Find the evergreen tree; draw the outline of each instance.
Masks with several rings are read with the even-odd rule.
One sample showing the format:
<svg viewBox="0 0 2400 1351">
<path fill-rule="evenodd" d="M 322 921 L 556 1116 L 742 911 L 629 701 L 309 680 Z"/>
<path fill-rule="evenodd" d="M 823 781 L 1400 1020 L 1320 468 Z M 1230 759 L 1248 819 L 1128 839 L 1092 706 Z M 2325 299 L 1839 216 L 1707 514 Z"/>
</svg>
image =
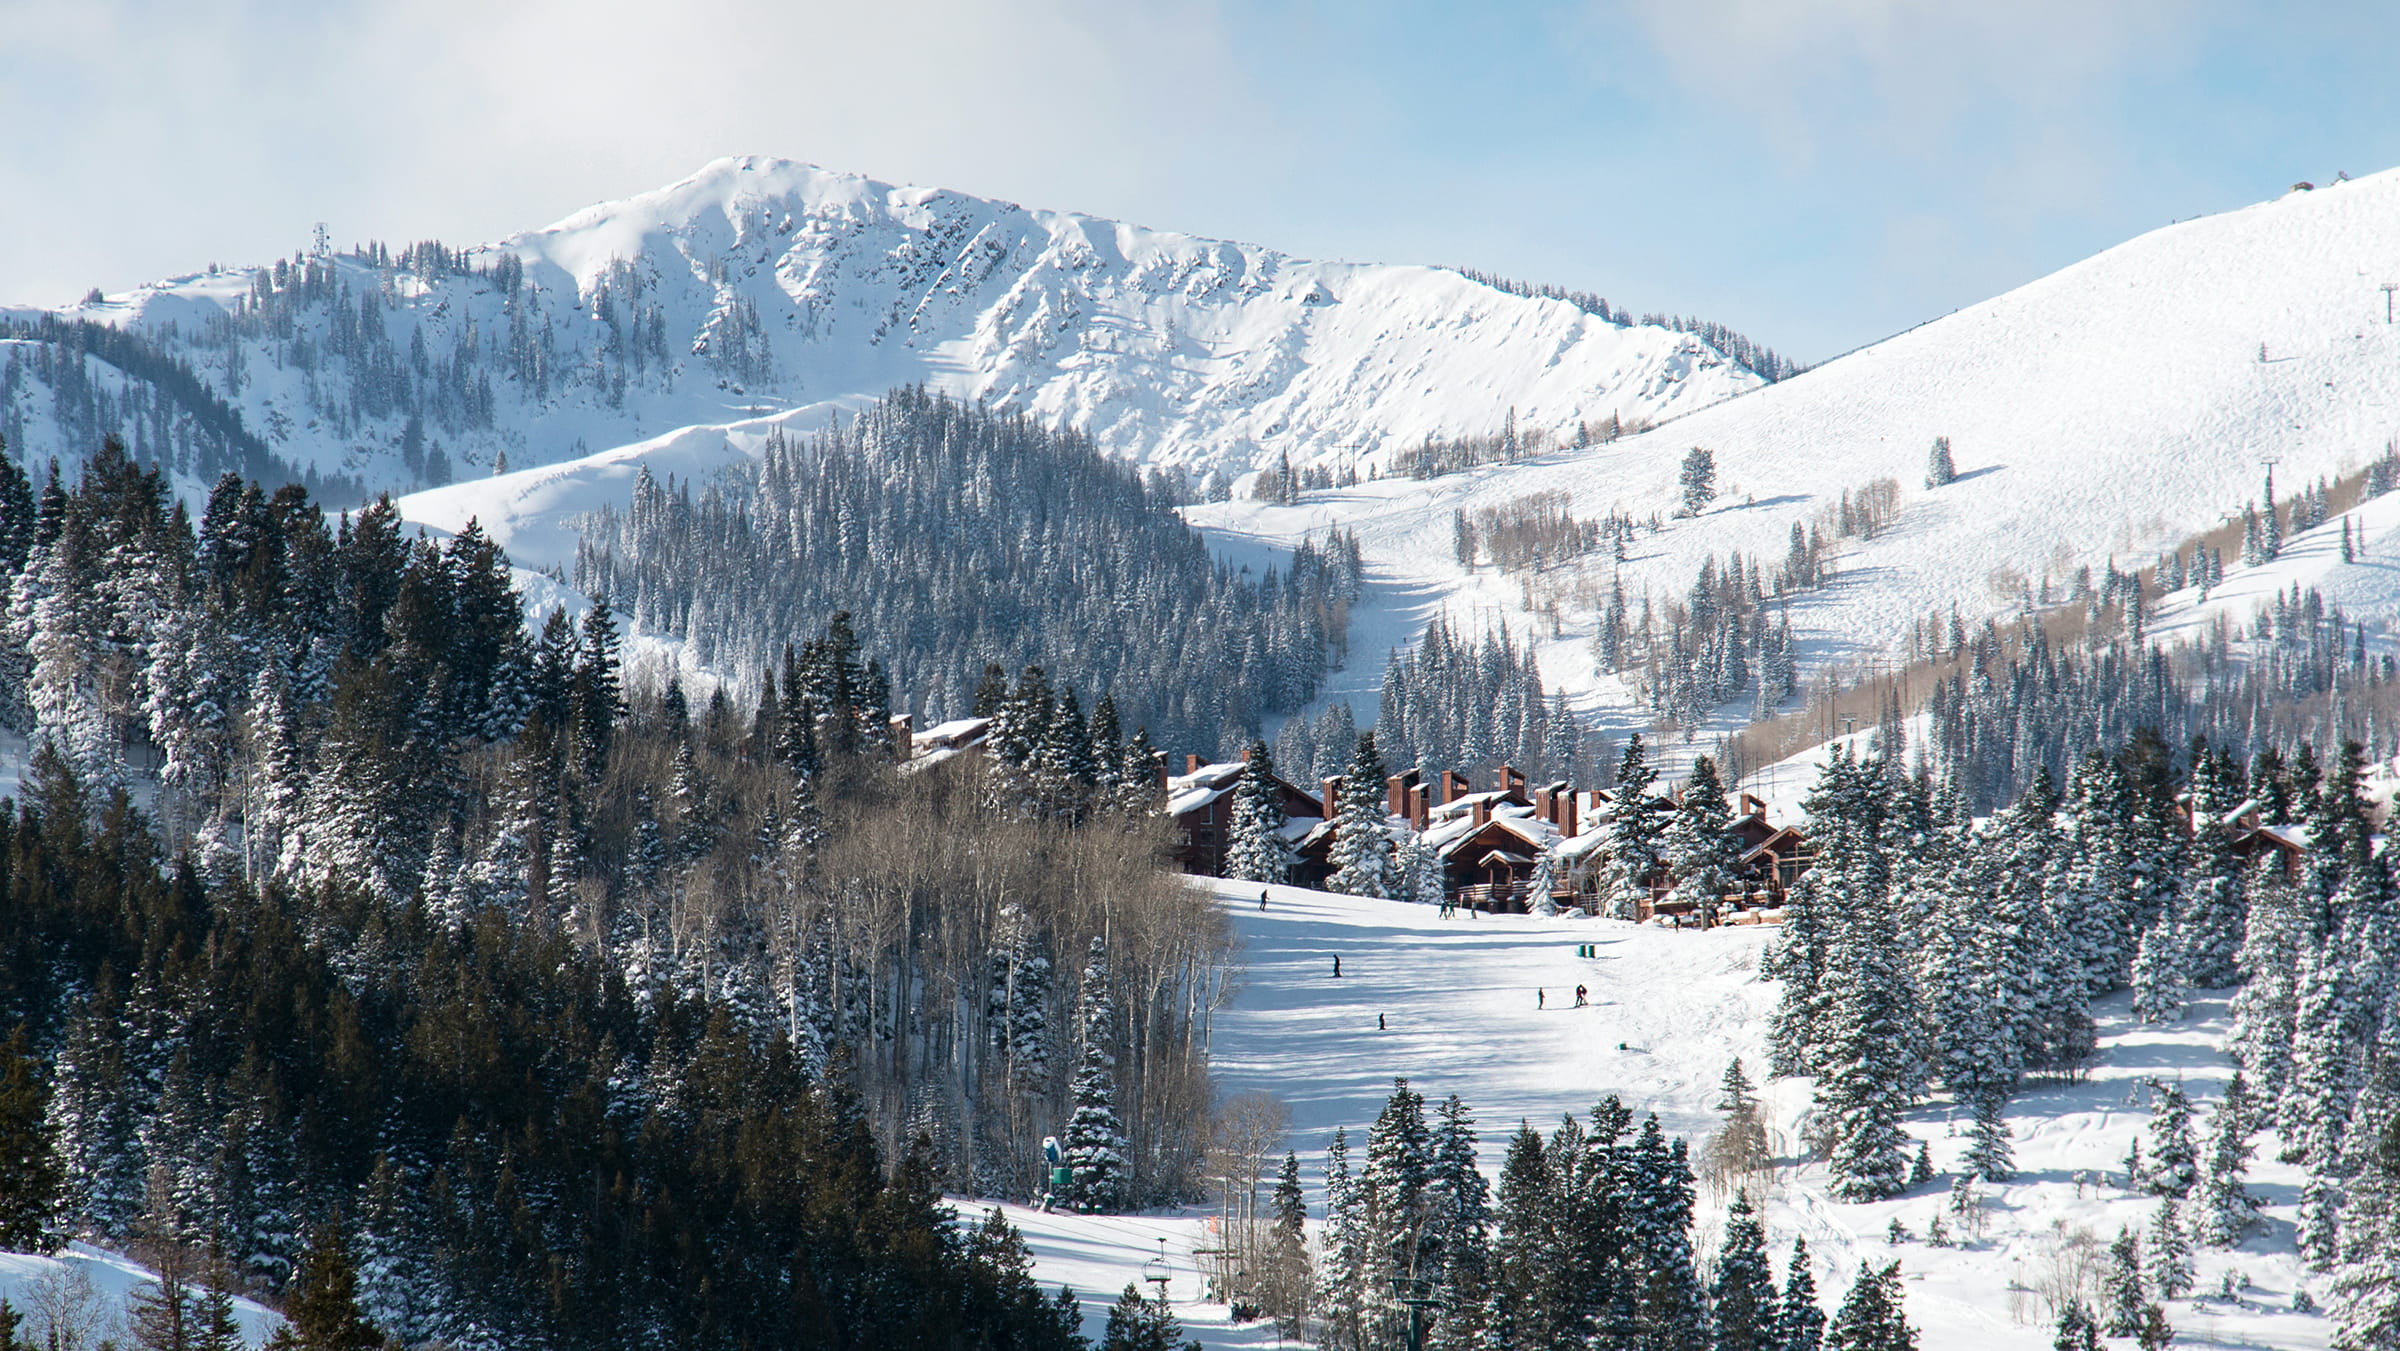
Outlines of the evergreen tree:
<svg viewBox="0 0 2400 1351">
<path fill-rule="evenodd" d="M 2207 1165 L 2201 1175 L 2195 1229 L 2200 1241 L 2218 1247 L 2233 1247 L 2257 1220 L 2260 1203 L 2244 1183 L 2253 1152 L 2251 1141 L 2255 1128 L 2256 1105 L 2252 1101 L 2244 1075 L 2237 1069 L 2211 1119 Z"/>
<path fill-rule="evenodd" d="M 2194 757 L 2190 792 L 2194 827 L 2183 891 L 2184 905 L 2182 928 L 2188 975 L 2194 986 L 2214 989 L 2235 985 L 2239 975 L 2239 956 L 2246 928 L 2248 908 L 2245 879 L 2223 819 L 2239 805 L 2230 765 L 2221 755 L 2203 750 Z"/>
<path fill-rule="evenodd" d="M 1439 1106 L 1434 1126 L 1429 1180 L 1430 1218 L 1419 1251 L 1419 1273 L 1440 1281 L 1454 1310 L 1480 1302 L 1488 1275 L 1487 1229 L 1490 1221 L 1489 1186 L 1480 1168 L 1475 1119 L 1459 1095 L 1452 1094 Z"/>
<path fill-rule="evenodd" d="M 1970 1132 L 1970 1144 L 1965 1160 L 1966 1172 L 1973 1177 L 1995 1184 L 2011 1181 L 2014 1172 L 2013 1149 L 2004 1114 L 2007 1096 L 1996 1089 L 1985 1089 L 1975 1095 L 1972 1103 L 1974 1114 Z"/>
<path fill-rule="evenodd" d="M 1788 1267 L 1783 1297 L 1776 1324 L 1780 1338 L 1780 1351 L 1819 1351 L 1824 1344 L 1826 1317 L 1817 1301 L 1813 1272 L 1804 1239 L 1796 1238 Z"/>
<path fill-rule="evenodd" d="M 1684 456 L 1678 476 L 1681 505 L 1678 515 L 1692 517 L 1700 515 L 1717 496 L 1717 469 L 1712 451 L 1695 446 Z"/>
<path fill-rule="evenodd" d="M 1129 1281 L 1109 1313 L 1099 1351 L 1182 1351 L 1179 1341 L 1183 1331 L 1167 1300 L 1145 1297 L 1134 1282 Z"/>
<path fill-rule="evenodd" d="M 50 1092 L 38 1075 L 24 1027 L 20 1024 L 0 1048 L 0 1251 L 47 1252 L 58 1243 L 64 1180 L 50 1116 Z"/>
<path fill-rule="evenodd" d="M 1094 936 L 1078 997 L 1082 1020 L 1082 1048 L 1071 1090 L 1073 1113 L 1062 1139 L 1071 1175 L 1063 1200 L 1078 1211 L 1112 1213 L 1128 1204 L 1128 1146 L 1116 1103 L 1115 1015 L 1109 991 L 1108 958 L 1101 938 Z"/>
<path fill-rule="evenodd" d="M 1947 486 L 1957 478 L 1950 440 L 1947 436 L 1935 437 L 1928 459 L 1925 486 L 1929 490 Z"/>
<path fill-rule="evenodd" d="M 2156 1086 L 2157 1101 L 2149 1125 L 2145 1187 L 2153 1194 L 2180 1200 L 2188 1197 L 2199 1178 L 2198 1151 L 2194 1136 L 2191 1105 L 2179 1082 L 2165 1082 Z"/>
<path fill-rule="evenodd" d="M 2333 1351 L 2387 1351 L 2400 1346 L 2400 1113 L 2393 1113 L 2373 1126 L 2357 1177 L 2352 1181 L 2332 1283 Z"/>
<path fill-rule="evenodd" d="M 1878 1270 L 1862 1262 L 1859 1275 L 1829 1326 L 1824 1345 L 1828 1351 L 1915 1351 L 1919 1341 L 1905 1318 L 1898 1263 L 1891 1263 Z"/>
<path fill-rule="evenodd" d="M 1270 1253 L 1269 1312 L 1276 1318 L 1279 1328 L 1297 1328 L 1308 1313 L 1311 1271 L 1306 1230 L 1307 1212 L 1296 1153 L 1287 1151 L 1272 1198 L 1273 1222 Z"/>
<path fill-rule="evenodd" d="M 2133 965 L 2133 1007 L 2136 1016 L 2148 1024 L 2170 1023 L 2181 1017 L 2188 1001 L 2187 959 L 2183 950 L 2183 932 L 2178 925 L 2164 917 L 2143 933 Z"/>
<path fill-rule="evenodd" d="M 357 1302 L 357 1269 L 345 1239 L 338 1229 L 329 1224 L 317 1227 L 300 1262 L 293 1288 L 283 1308 L 286 1322 L 269 1345 L 301 1351 L 378 1351 L 384 1339 L 366 1319 Z"/>
<path fill-rule="evenodd" d="M 1329 858 L 1335 869 L 1327 885 L 1335 892 L 1381 899 L 1398 899 L 1403 885 L 1396 847 L 1386 822 L 1388 815 L 1385 793 L 1386 772 L 1371 732 L 1360 734 L 1339 791 L 1339 810 L 1333 822 L 1334 835 Z"/>
<path fill-rule="evenodd" d="M 1716 1260 L 1710 1298 L 1714 1319 L 1716 1351 L 1778 1351 L 1781 1341 L 1778 1331 L 1778 1296 L 1765 1246 L 1764 1231 L 1747 1199 L 1737 1194 L 1730 1206 L 1725 1233 Z"/>
<path fill-rule="evenodd" d="M 2128 1228 L 2122 1228 L 2110 1247 L 2102 1279 L 2104 1330 L 2110 1337 L 2131 1337 L 2138 1331 L 2148 1297 L 2147 1277 L 2139 1238 Z"/>
<path fill-rule="evenodd" d="M 1234 789 L 1224 874 L 1230 879 L 1266 883 L 1282 883 L 1287 875 L 1291 854 L 1282 836 L 1287 820 L 1272 758 L 1264 742 L 1253 740 Z"/>
<path fill-rule="evenodd" d="M 2097 1322 L 2089 1308 L 2081 1300 L 2070 1302 L 2059 1317 L 2053 1345 L 2055 1351 L 2100 1351 L 2099 1330 Z"/>
<path fill-rule="evenodd" d="M 1835 993 L 1828 1011 L 1825 1062 L 1817 1088 L 1818 1107 L 1825 1119 L 1835 1194 L 1847 1200 L 1880 1200 L 1904 1190 L 1908 1171 L 1907 1137 L 1898 1127 L 1916 1079 L 1908 1052 L 1909 1028 L 1905 981 L 1899 969 L 1888 915 L 1873 906 L 1850 917 L 1834 963 L 1849 974 L 1846 985 Z"/>
<path fill-rule="evenodd" d="M 1368 1132 L 1366 1158 L 1357 1183 L 1366 1252 L 1363 1268 L 1364 1301 L 1375 1310 L 1372 1322 L 1388 1333 L 1406 1315 L 1384 1301 L 1392 1278 L 1416 1275 L 1438 1277 L 1438 1259 L 1432 1270 L 1419 1270 L 1423 1243 L 1437 1210 L 1431 1184 L 1434 1166 L 1432 1133 L 1424 1114 L 1422 1097 L 1397 1078 L 1393 1092 Z"/>
<path fill-rule="evenodd" d="M 1636 918 L 1649 898 L 1648 883 L 1659 862 L 1663 830 L 1657 814 L 1650 806 L 1656 777 L 1639 731 L 1630 733 L 1612 781 L 1613 802 L 1608 819 L 1602 885 L 1602 906 L 1618 918 Z"/>
<path fill-rule="evenodd" d="M 2190 1291 L 2195 1278 L 2190 1240 L 2182 1222 L 2177 1198 L 2169 1195 L 2162 1198 L 2153 1219 L 2146 1251 L 2148 1283 L 2162 1299 L 2180 1298 Z"/>
<path fill-rule="evenodd" d="M 1698 758 L 1662 840 L 1675 880 L 1673 899 L 1706 907 L 1745 888 L 1740 873 L 1741 840 L 1729 831 L 1730 814 L 1715 765 L 1707 756 Z"/>
<path fill-rule="evenodd" d="M 1367 1232 L 1363 1196 L 1350 1171 L 1347 1132 L 1338 1128 L 1329 1147 L 1326 1171 L 1326 1218 L 1315 1303 L 1325 1319 L 1326 1339 L 1335 1347 L 1353 1351 L 1361 1346 L 1370 1296 L 1364 1282 L 1371 1257 L 1371 1235 Z"/>
</svg>

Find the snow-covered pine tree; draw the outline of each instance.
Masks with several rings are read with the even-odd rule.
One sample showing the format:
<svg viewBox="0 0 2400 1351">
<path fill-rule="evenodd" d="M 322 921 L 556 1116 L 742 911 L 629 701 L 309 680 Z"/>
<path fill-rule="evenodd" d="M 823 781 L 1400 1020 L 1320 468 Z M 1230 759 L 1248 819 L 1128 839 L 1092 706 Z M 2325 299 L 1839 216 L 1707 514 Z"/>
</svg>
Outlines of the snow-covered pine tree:
<svg viewBox="0 0 2400 1351">
<path fill-rule="evenodd" d="M 1826 1317 L 1817 1301 L 1815 1283 L 1811 1262 L 1804 1239 L 1795 1237 L 1786 1275 L 1783 1296 L 1776 1321 L 1780 1351 L 1820 1351 L 1824 1343 Z"/>
<path fill-rule="evenodd" d="M 1970 1129 L 1970 1145 L 1965 1158 L 1965 1172 L 1973 1177 L 1996 1184 L 2010 1181 L 2014 1173 L 2013 1147 L 2004 1112 L 2008 1094 L 1995 1087 L 1987 1087 L 1977 1092 L 1972 1100 L 1973 1120 Z"/>
<path fill-rule="evenodd" d="M 1782 982 L 1783 990 L 1771 1024 L 1772 1068 L 1776 1074 L 1816 1073 L 1826 1064 L 1836 983 L 1830 980 L 1855 924 L 1883 913 L 1889 890 L 1889 863 L 1879 845 L 1881 801 L 1871 774 L 1839 746 L 1834 747 L 1804 805 L 1819 860 L 1789 893 L 1779 942 L 1769 952 L 1764 972 Z"/>
<path fill-rule="evenodd" d="M 1071 1091 L 1074 1110 L 1062 1139 L 1071 1176 L 1063 1201 L 1084 1213 L 1120 1211 L 1127 1203 L 1129 1178 L 1128 1146 L 1116 1104 L 1115 1020 L 1105 943 L 1094 936 L 1079 992 L 1082 1048 Z"/>
<path fill-rule="evenodd" d="M 1704 907 L 1741 892 L 1745 885 L 1739 873 L 1741 842 L 1728 828 L 1730 813 L 1716 766 L 1708 756 L 1698 757 L 1661 842 L 1675 880 L 1672 899 Z"/>
<path fill-rule="evenodd" d="M 1843 983 L 1833 991 L 1823 1018 L 1824 1050 L 1816 1096 L 1829 1149 L 1833 1194 L 1847 1200 L 1880 1200 L 1904 1190 L 1909 1166 L 1907 1139 L 1898 1124 L 1921 1079 L 1910 1047 L 1912 1018 L 1906 982 L 1885 908 L 1876 896 L 1847 918 L 1833 953 L 1833 965 L 1844 973 Z"/>
<path fill-rule="evenodd" d="M 1630 734 L 1614 775 L 1600 892 L 1602 909 L 1618 918 L 1635 918 L 1649 898 L 1649 880 L 1658 864 L 1663 826 L 1651 804 L 1656 774 L 1639 731 Z"/>
<path fill-rule="evenodd" d="M 2246 1175 L 2253 1153 L 2251 1138 L 2255 1130 L 2257 1106 L 2251 1096 L 2245 1076 L 2237 1069 L 2211 1117 L 2206 1166 L 2201 1175 L 2194 1231 L 2200 1242 L 2219 1247 L 2234 1247 L 2257 1220 L 2261 1202 L 2246 1187 Z"/>
<path fill-rule="evenodd" d="M 1289 871 L 1290 853 L 1282 834 L 1287 820 L 1271 754 L 1263 741 L 1253 740 L 1246 755 L 1246 761 L 1234 788 L 1224 875 L 1231 879 L 1265 883 L 1283 883 Z"/>
<path fill-rule="evenodd" d="M 2067 1305 L 2058 1318 L 2053 1345 L 2054 1351 L 2101 1351 L 2099 1327 L 2096 1317 L 2087 1305 L 2080 1300 L 2075 1300 Z"/>
<path fill-rule="evenodd" d="M 1324 1319 L 1325 1338 L 1338 1351 L 1360 1351 L 1371 1296 L 1364 1283 L 1370 1256 L 1370 1237 L 1366 1227 L 1363 1196 L 1350 1168 L 1346 1130 L 1337 1129 L 1328 1150 L 1325 1178 L 1326 1220 L 1321 1244 L 1315 1305 Z"/>
<path fill-rule="evenodd" d="M 2300 962 L 2314 946 L 2298 891 L 2281 877 L 2262 875 L 2251 884 L 2242 945 L 2237 961 L 2241 982 L 2232 1000 L 2233 1030 L 2228 1041 L 2270 1117 L 2289 1080 Z"/>
<path fill-rule="evenodd" d="M 1327 885 L 1338 893 L 1393 900 L 1402 894 L 1404 881 L 1388 821 L 1385 764 L 1376 749 L 1373 732 L 1359 734 L 1338 794 L 1339 809 L 1333 824 L 1334 835 L 1329 858 L 1335 869 Z"/>
<path fill-rule="evenodd" d="M 1489 1260 L 1486 1232 L 1490 1221 L 1489 1186 L 1480 1169 L 1474 1117 L 1459 1095 L 1451 1094 L 1436 1111 L 1428 1185 L 1431 1196 L 1429 1219 L 1419 1245 L 1419 1273 L 1437 1281 L 1451 1308 L 1443 1322 L 1458 1325 L 1457 1332 L 1478 1325 L 1478 1320 L 1461 1316 L 1480 1306 L 1488 1290 Z"/>
<path fill-rule="evenodd" d="M 2332 1281 L 2333 1351 L 2387 1351 L 2400 1346 L 2400 1112 L 2370 1126 L 2371 1147 L 2361 1151 L 2358 1174 L 2352 1181 Z"/>
<path fill-rule="evenodd" d="M 2190 1239 L 2182 1221 L 2179 1203 L 2174 1195 L 2163 1196 L 2153 1219 L 2146 1248 L 2148 1282 L 2162 1299 L 2180 1298 L 2189 1292 L 2195 1279 Z"/>
<path fill-rule="evenodd" d="M 2196 987 L 2214 989 L 2235 985 L 2239 977 L 2238 960 L 2245 933 L 2248 905 L 2244 876 L 2224 820 L 2237 806 L 2231 764 L 2223 754 L 2204 750 L 2195 756 L 2190 779 L 2190 806 L 2194 825 L 2183 889 L 2182 927 L 2188 977 Z"/>
<path fill-rule="evenodd" d="M 1899 1264 L 1895 1261 L 1878 1269 L 1863 1261 L 1857 1278 L 1829 1326 L 1825 1340 L 1826 1351 L 1916 1351 L 1918 1338 L 1906 1320 Z"/>
<path fill-rule="evenodd" d="M 1695 517 L 1703 512 L 1717 495 L 1717 468 L 1713 452 L 1695 445 L 1684 457 L 1678 474 L 1678 484 L 1681 504 L 1677 516 Z"/>
<path fill-rule="evenodd" d="M 2122 1227 L 2110 1247 L 2101 1278 L 2103 1329 L 2111 1337 L 2132 1337 L 2139 1326 L 2149 1295 L 2140 1239 L 2130 1228 Z"/>
<path fill-rule="evenodd" d="M 2187 1198 L 2199 1179 L 2198 1156 L 2190 1101 L 2179 1082 L 2158 1082 L 2154 1090 L 2156 1100 L 2147 1132 L 2146 1162 L 2142 1184 L 2151 1194 L 2178 1199 Z"/>
<path fill-rule="evenodd" d="M 1716 1351 L 1779 1351 L 1783 1343 L 1778 1333 L 1778 1295 L 1765 1246 L 1764 1230 L 1747 1198 L 1737 1194 L 1729 1207 L 1725 1232 L 1717 1254 L 1709 1295 L 1714 1322 Z"/>
<path fill-rule="evenodd" d="M 1695 1197 L 1686 1143 L 1679 1138 L 1671 1146 L 1666 1143 L 1654 1113 L 1645 1119 L 1631 1153 L 1626 1204 L 1629 1249 L 1625 1256 L 1636 1287 L 1637 1320 L 1646 1345 L 1702 1345 L 1710 1327 L 1707 1300 L 1689 1237 Z M 1602 1125 L 1595 1121 L 1594 1142 L 1598 1145 Z"/>
<path fill-rule="evenodd" d="M 1402 883 L 1399 898 L 1421 905 L 1440 906 L 1448 897 L 1445 866 L 1437 850 L 1416 833 L 1408 831 L 1397 844 L 1395 861 Z"/>
<path fill-rule="evenodd" d="M 1926 489 L 1936 489 L 1954 482 L 1957 476 L 1950 439 L 1946 436 L 1937 436 L 1934 440 L 1929 454 L 1925 483 Z"/>
<path fill-rule="evenodd" d="M 1306 1229 L 1307 1209 L 1295 1151 L 1287 1151 L 1272 1196 L 1273 1221 L 1270 1242 L 1270 1269 L 1266 1282 L 1267 1310 L 1277 1321 L 1279 1328 L 1295 1328 L 1306 1315 L 1311 1295 L 1312 1274 Z"/>
<path fill-rule="evenodd" d="M 2187 1006 L 2189 985 L 2182 929 L 2172 916 L 2163 916 L 2142 934 L 2133 965 L 2133 1011 L 2144 1023 L 2161 1024 L 2179 1020 Z"/>
<path fill-rule="evenodd" d="M 2123 987 L 2134 956 L 2132 938 L 2140 932 L 2134 895 L 2141 861 L 2135 857 L 2138 834 L 2133 787 L 2119 761 L 2095 748 L 2079 760 L 2071 777 L 2063 817 L 2065 823 L 2062 934 L 2074 947 L 2088 992 L 2095 995 Z"/>
<path fill-rule="evenodd" d="M 1365 1161 L 1357 1185 L 1366 1251 L 1363 1286 L 1370 1340 L 1383 1341 L 1405 1324 L 1405 1312 L 1388 1300 L 1392 1278 L 1416 1275 L 1438 1278 L 1438 1270 L 1420 1270 L 1420 1246 L 1435 1213 L 1437 1199 L 1430 1188 L 1435 1164 L 1433 1135 L 1423 1110 L 1423 1098 L 1402 1079 L 1394 1080 L 1394 1090 L 1368 1132 Z"/>
</svg>

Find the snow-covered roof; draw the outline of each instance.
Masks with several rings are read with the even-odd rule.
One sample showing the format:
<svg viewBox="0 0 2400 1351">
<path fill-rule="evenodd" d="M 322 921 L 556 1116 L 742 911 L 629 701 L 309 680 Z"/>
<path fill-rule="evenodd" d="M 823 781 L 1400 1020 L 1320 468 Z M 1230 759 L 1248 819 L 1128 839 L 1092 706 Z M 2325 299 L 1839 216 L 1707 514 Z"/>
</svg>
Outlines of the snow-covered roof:
<svg viewBox="0 0 2400 1351">
<path fill-rule="evenodd" d="M 989 718 L 970 717 L 950 720 L 913 735 L 912 746 L 919 755 L 932 748 L 957 747 L 981 738 L 989 732 L 992 722 Z"/>
<path fill-rule="evenodd" d="M 1469 813 L 1431 824 L 1421 837 L 1424 843 L 1446 857 L 1488 826 L 1498 826 L 1519 839 L 1535 854 L 1547 851 L 1562 837 L 1558 828 L 1535 814 L 1531 807 L 1502 802 L 1485 821 L 1479 822 Z"/>
</svg>

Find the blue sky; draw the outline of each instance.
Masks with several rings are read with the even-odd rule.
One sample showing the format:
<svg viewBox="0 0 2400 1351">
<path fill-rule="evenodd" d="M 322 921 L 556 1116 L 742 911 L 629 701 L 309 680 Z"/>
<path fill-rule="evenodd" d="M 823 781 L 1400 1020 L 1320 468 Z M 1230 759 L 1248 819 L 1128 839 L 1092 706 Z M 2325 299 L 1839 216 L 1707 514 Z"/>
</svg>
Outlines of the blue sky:
<svg viewBox="0 0 2400 1351">
<path fill-rule="evenodd" d="M 762 153 L 1341 258 L 1454 263 L 1595 290 L 1624 305 L 1717 317 L 1794 356 L 1815 361 L 2003 290 L 2170 220 L 2241 206 L 2305 180 L 2400 166 L 2399 15 L 2378 5 L 2036 0 L 1978 7 L 1930 0 L 1564 0 L 1560 3 L 1269 3 L 1265 0 L 917 0 L 904 4 L 503 0 L 165 5 L 153 0 L 0 3 L 0 253 L 0 300 L 59 302 L 87 289 L 291 251 L 324 219 L 337 239 L 490 238 L 673 179 L 720 153 Z"/>
</svg>

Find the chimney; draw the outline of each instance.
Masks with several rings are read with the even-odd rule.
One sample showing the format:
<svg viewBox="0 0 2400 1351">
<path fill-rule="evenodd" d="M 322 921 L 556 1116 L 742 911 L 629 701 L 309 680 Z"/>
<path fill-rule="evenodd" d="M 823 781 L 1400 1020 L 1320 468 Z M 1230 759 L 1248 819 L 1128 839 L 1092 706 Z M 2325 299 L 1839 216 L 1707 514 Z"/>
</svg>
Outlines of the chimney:
<svg viewBox="0 0 2400 1351">
<path fill-rule="evenodd" d="M 1468 779 L 1452 770 L 1443 770 L 1441 777 L 1441 805 L 1446 805 L 1466 795 L 1469 790 Z"/>
<path fill-rule="evenodd" d="M 1185 774 L 1196 774 L 1202 766 L 1203 762 L 1202 757 L 1197 754 L 1187 754 L 1187 763 Z"/>
<path fill-rule="evenodd" d="M 1408 805 L 1407 814 L 1413 829 L 1421 833 L 1429 825 L 1432 785 L 1417 783 L 1408 788 Z"/>
<path fill-rule="evenodd" d="M 1154 754 L 1152 770 L 1155 782 L 1155 790 L 1158 800 L 1162 806 L 1167 799 L 1168 765 L 1164 753 Z"/>
<path fill-rule="evenodd" d="M 1339 798 L 1342 781 L 1340 777 L 1328 777 L 1322 780 L 1323 794 L 1323 818 L 1330 823 L 1339 811 Z"/>
<path fill-rule="evenodd" d="M 913 745 L 914 727 L 912 714 L 902 713 L 891 716 L 890 732 L 894 758 L 902 763 L 913 758 Z"/>
<path fill-rule="evenodd" d="M 1577 828 L 1579 819 L 1577 795 L 1570 789 L 1563 796 L 1559 804 L 1559 819 L 1557 823 L 1562 835 L 1570 838 L 1579 833 Z"/>
<path fill-rule="evenodd" d="M 1525 793 L 1527 781 L 1524 774 L 1512 766 L 1503 765 L 1499 772 L 1499 787 L 1501 791 L 1521 796 Z"/>
<path fill-rule="evenodd" d="M 1744 791 L 1740 796 L 1740 800 L 1744 814 L 1757 814 L 1763 819 L 1766 813 L 1766 804 L 1754 794 Z"/>
<path fill-rule="evenodd" d="M 1557 825 L 1557 790 L 1553 787 L 1547 786 L 1534 792 L 1533 801 L 1536 817 L 1553 825 Z"/>
<path fill-rule="evenodd" d="M 1408 815 L 1408 806 L 1409 776 L 1402 774 L 1397 774 L 1387 777 L 1387 811 L 1390 815 L 1403 816 Z"/>
<path fill-rule="evenodd" d="M 1472 811 L 1474 824 L 1479 827 L 1489 823 L 1491 816 L 1491 800 L 1487 797 L 1478 799 L 1473 805 Z"/>
</svg>

